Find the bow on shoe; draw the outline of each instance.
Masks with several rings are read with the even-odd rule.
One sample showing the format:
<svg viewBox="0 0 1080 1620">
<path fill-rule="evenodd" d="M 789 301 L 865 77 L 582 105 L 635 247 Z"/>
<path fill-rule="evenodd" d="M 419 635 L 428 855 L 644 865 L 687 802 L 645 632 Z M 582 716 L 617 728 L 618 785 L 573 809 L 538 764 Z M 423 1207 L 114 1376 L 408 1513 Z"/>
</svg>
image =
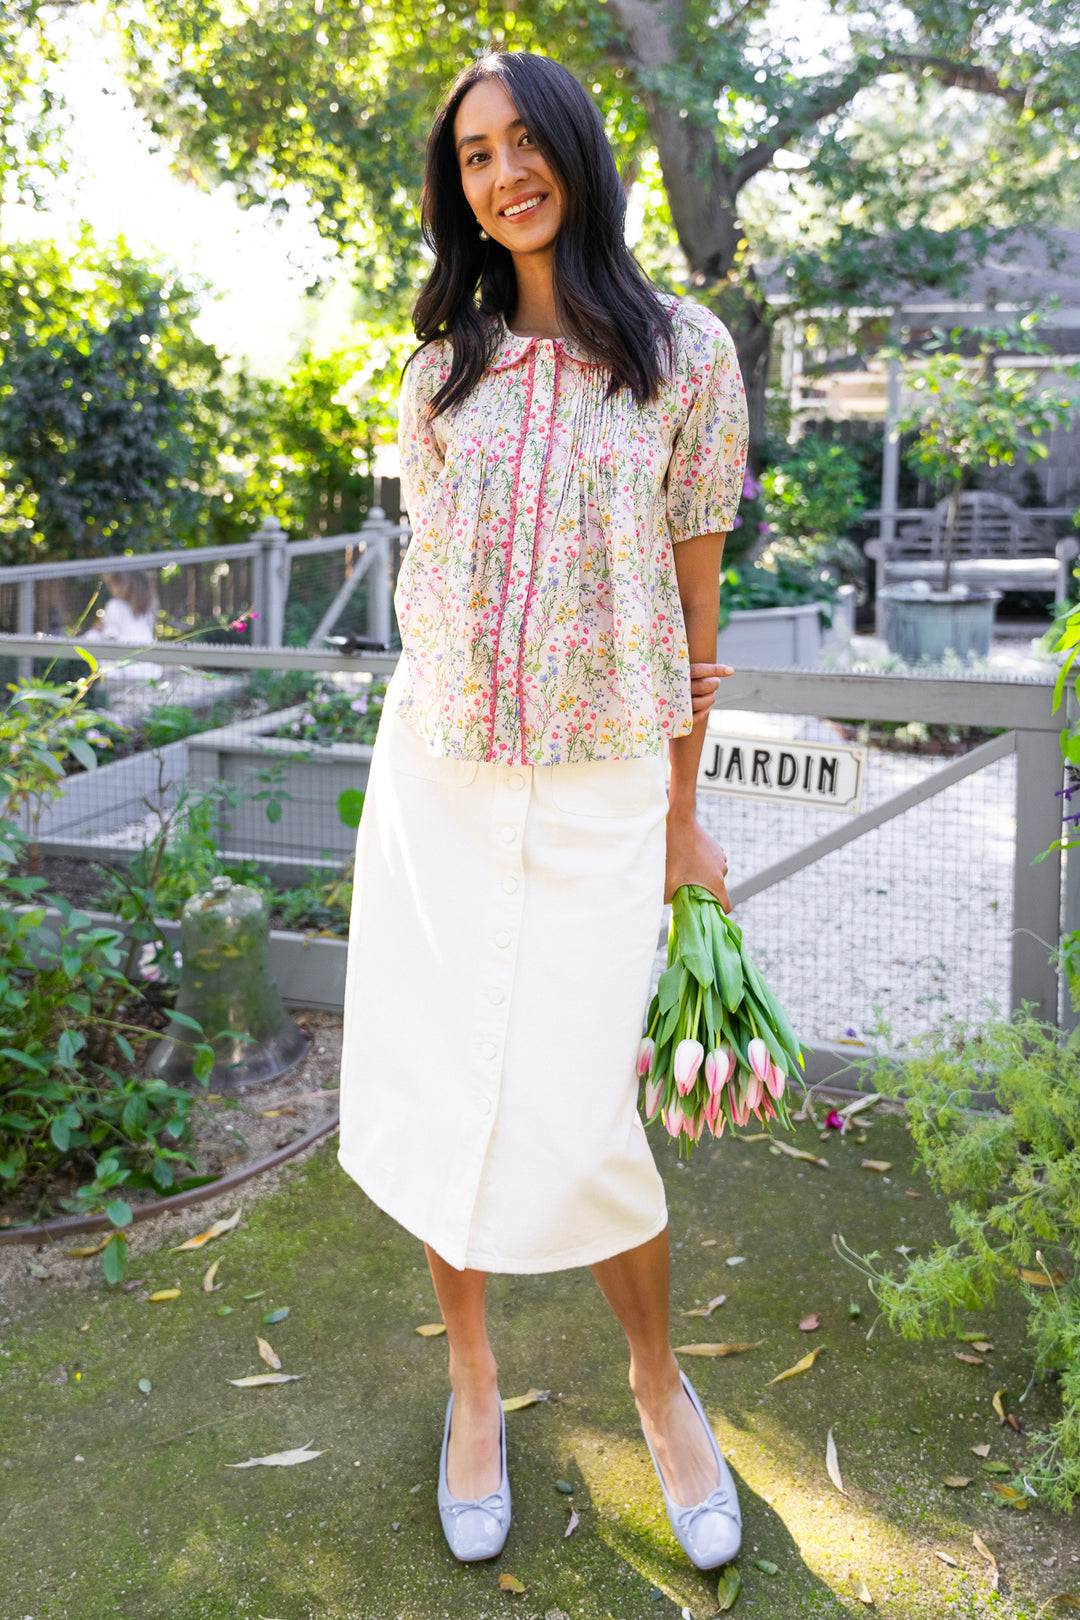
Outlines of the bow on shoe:
<svg viewBox="0 0 1080 1620">
<path fill-rule="evenodd" d="M 702 1502 L 684 1510 L 676 1509 L 675 1516 L 679 1522 L 673 1527 L 685 1535 L 689 1535 L 701 1519 L 717 1514 L 730 1521 L 737 1529 L 741 1527 L 741 1520 L 738 1514 L 732 1510 L 727 1493 L 723 1486 L 719 1486 Z"/>
<path fill-rule="evenodd" d="M 453 1499 L 440 1509 L 443 1513 L 455 1518 L 465 1513 L 476 1511 L 485 1513 L 495 1520 L 497 1527 L 500 1523 L 499 1517 L 505 1510 L 505 1502 L 500 1490 L 487 1495 L 482 1499 L 469 1501 L 461 1499 Z"/>
</svg>

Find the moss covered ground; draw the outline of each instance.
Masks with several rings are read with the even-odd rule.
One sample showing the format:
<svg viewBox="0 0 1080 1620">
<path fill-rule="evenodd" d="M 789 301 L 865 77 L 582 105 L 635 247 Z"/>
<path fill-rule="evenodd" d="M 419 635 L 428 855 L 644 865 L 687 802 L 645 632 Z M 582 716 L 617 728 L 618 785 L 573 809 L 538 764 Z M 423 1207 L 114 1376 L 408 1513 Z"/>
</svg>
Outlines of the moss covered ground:
<svg viewBox="0 0 1080 1620">
<path fill-rule="evenodd" d="M 209 1620 L 242 1614 L 269 1620 L 640 1620 L 716 1613 L 716 1581 L 690 1569 L 671 1536 L 625 1384 L 626 1351 L 588 1272 L 491 1279 L 490 1316 L 504 1396 L 549 1389 L 552 1398 L 507 1418 L 514 1523 L 504 1556 L 492 1565 L 457 1566 L 442 1542 L 433 1494 L 445 1398 L 446 1340 L 415 1333 L 438 1317 L 420 1246 L 374 1209 L 342 1173 L 328 1145 L 263 1198 L 248 1197 L 239 1227 L 200 1254 L 156 1250 L 137 1265 L 146 1285 L 128 1294 L 106 1290 L 94 1259 L 80 1288 L 33 1282 L 0 1308 L 0 1617 L 4 1620 Z M 1000 1387 L 1029 1432 L 1056 1415 L 1053 1385 L 1032 1387 L 1019 1299 L 967 1320 L 995 1346 L 978 1366 L 956 1360 L 961 1342 L 903 1343 L 878 1324 L 865 1283 L 833 1253 L 833 1232 L 902 1266 L 897 1247 L 923 1249 L 947 1231 L 946 1211 L 917 1180 L 902 1119 L 879 1117 L 862 1145 L 799 1128 L 797 1143 L 830 1159 L 828 1171 L 730 1138 L 698 1149 L 686 1167 L 656 1139 L 672 1212 L 674 1341 L 764 1341 L 758 1349 L 724 1359 L 684 1359 L 738 1478 L 744 1514 L 743 1590 L 732 1612 L 784 1620 L 869 1612 L 909 1620 L 1068 1613 L 1052 1599 L 1080 1589 L 1080 1533 L 1034 1501 L 1024 1513 L 999 1505 L 972 1445 L 990 1443 L 990 1458 L 1021 1470 L 1028 1440 L 997 1423 L 990 1401 Z M 296 1383 L 238 1390 L 226 1380 L 262 1371 L 255 1337 L 265 1336 Z M 231 1470 L 225 1464 L 308 1443 L 323 1455 L 298 1467 Z M 823 1349 L 812 1369 L 777 1385 L 768 1382 L 816 1345 Z M 833 1428 L 846 1495 L 829 1482 L 824 1455 Z M 972 1535 L 977 1531 L 1001 1565 L 998 1593 Z M 728 1299 L 706 1320 L 678 1314 L 722 1292 Z M 220 1259 L 218 1292 L 202 1293 L 199 1282 L 211 1259 Z M 859 1167 L 866 1155 L 893 1163 L 888 1176 Z M 150 1304 L 148 1290 L 176 1286 L 178 1299 Z M 522 1594 L 499 1590 L 503 1571 L 524 1583 Z M 942 1475 L 973 1476 L 965 1490 L 945 1488 Z M 270 1328 L 262 1316 L 284 1306 L 290 1315 Z M 852 1581 L 863 1580 L 874 1607 L 861 1603 Z M 797 1327 L 809 1312 L 821 1319 L 814 1333 Z"/>
</svg>

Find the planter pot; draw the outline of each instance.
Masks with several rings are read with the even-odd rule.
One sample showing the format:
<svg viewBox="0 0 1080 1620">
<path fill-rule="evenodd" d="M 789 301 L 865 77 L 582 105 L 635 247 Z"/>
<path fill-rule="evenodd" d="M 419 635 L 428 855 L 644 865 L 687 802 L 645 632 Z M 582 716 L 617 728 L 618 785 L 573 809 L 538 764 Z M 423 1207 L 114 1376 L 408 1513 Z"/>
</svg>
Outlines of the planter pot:
<svg viewBox="0 0 1080 1620">
<path fill-rule="evenodd" d="M 842 641 L 854 631 L 855 591 L 853 586 L 841 587 L 837 603 L 815 602 L 765 609 L 734 610 L 717 638 L 717 660 L 737 667 L 815 667 L 825 645 Z M 831 611 L 832 625 L 827 623 Z"/>
<path fill-rule="evenodd" d="M 997 591 L 972 592 L 965 596 L 926 591 L 918 592 L 909 586 L 888 587 L 880 593 L 884 601 L 885 635 L 889 651 L 913 666 L 925 662 L 940 663 L 949 655 L 964 661 L 972 657 L 985 658 L 989 652 L 996 606 L 1002 594 Z"/>
</svg>

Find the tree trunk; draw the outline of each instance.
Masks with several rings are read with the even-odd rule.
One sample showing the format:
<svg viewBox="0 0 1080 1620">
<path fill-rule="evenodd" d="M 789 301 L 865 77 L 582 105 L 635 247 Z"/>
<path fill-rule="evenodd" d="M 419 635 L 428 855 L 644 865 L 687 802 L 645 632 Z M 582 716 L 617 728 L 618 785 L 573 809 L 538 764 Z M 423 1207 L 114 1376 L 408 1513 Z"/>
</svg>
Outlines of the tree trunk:
<svg viewBox="0 0 1080 1620">
<path fill-rule="evenodd" d="M 700 122 L 661 92 L 644 87 L 659 70 L 678 61 L 671 28 L 680 21 L 680 5 L 655 5 L 652 0 L 612 0 L 611 8 L 622 28 L 627 68 L 642 71 L 642 96 L 659 159 L 673 224 L 690 271 L 693 292 L 725 321 L 736 343 L 746 389 L 750 423 L 751 469 L 758 473 L 765 432 L 765 391 L 772 332 L 767 306 L 752 273 L 739 267 L 747 246 L 737 211 L 739 181 L 734 170 L 722 163 L 713 125 Z"/>
</svg>

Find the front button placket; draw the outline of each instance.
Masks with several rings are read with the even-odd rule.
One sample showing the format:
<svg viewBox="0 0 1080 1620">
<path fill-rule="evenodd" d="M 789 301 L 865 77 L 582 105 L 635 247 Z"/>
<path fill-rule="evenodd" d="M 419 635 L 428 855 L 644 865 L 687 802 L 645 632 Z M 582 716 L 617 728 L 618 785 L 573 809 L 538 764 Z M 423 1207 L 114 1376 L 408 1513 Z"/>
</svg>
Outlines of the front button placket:
<svg viewBox="0 0 1080 1620">
<path fill-rule="evenodd" d="M 469 1089 L 476 1123 L 470 1134 L 472 1150 L 461 1205 L 471 1223 L 488 1148 L 497 1120 L 516 965 L 525 898 L 523 843 L 533 784 L 532 767 L 495 766 L 489 809 L 493 870 L 485 903 L 484 943 L 477 966 L 478 995 L 469 1058 Z"/>
</svg>

